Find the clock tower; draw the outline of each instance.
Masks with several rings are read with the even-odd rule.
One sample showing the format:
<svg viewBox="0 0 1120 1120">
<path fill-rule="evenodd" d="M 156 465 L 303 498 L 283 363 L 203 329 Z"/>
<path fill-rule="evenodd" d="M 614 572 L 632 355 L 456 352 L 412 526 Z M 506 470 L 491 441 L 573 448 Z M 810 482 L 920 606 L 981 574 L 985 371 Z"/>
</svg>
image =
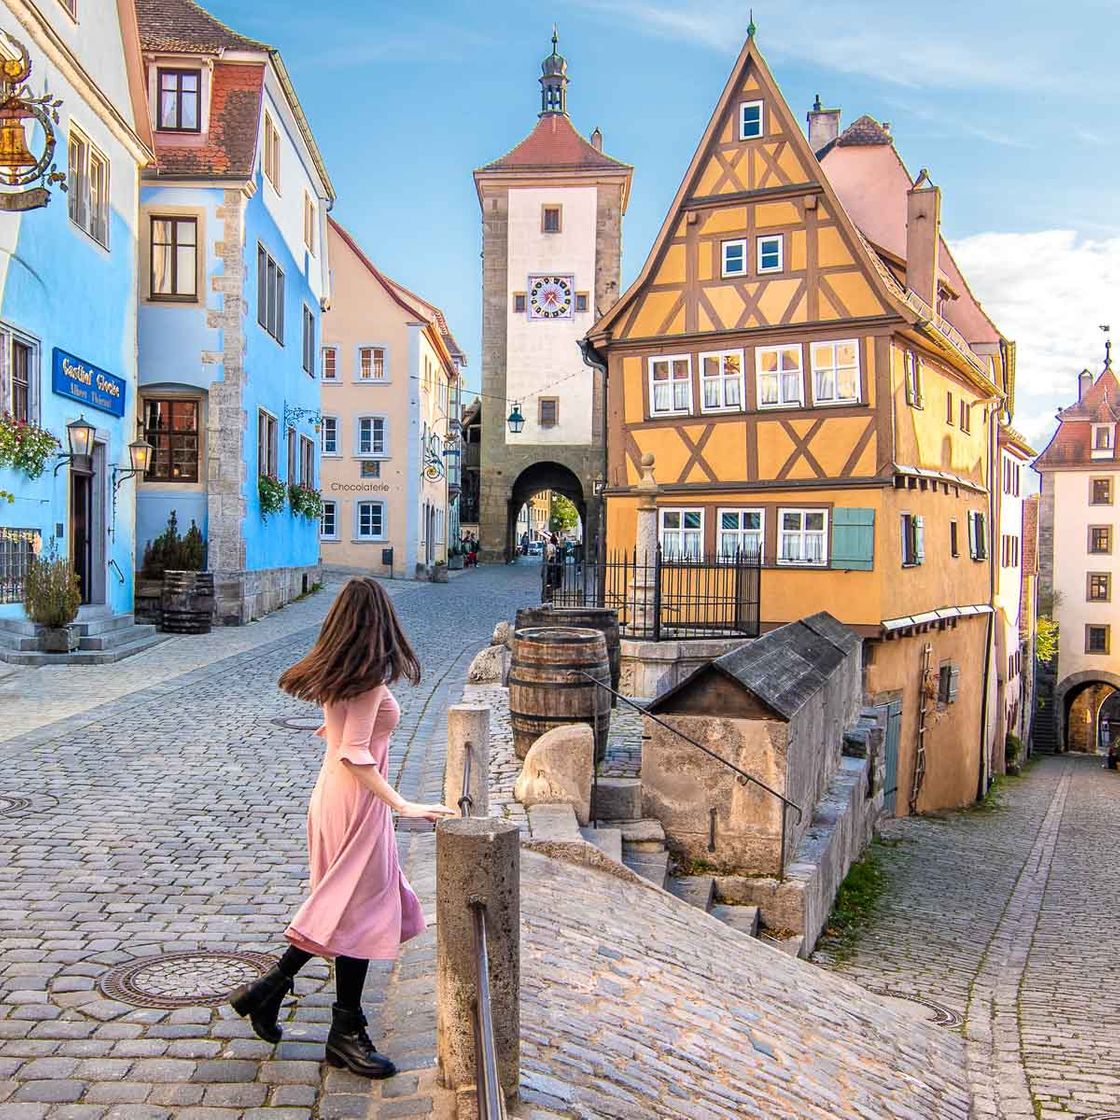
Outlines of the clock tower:
<svg viewBox="0 0 1120 1120">
<path fill-rule="evenodd" d="M 619 296 L 622 218 L 628 199 L 633 168 L 604 154 L 598 128 L 586 139 L 576 130 L 567 114 L 568 73 L 554 30 L 552 52 L 542 63 L 540 116 L 531 133 L 503 157 L 475 171 L 474 178 L 482 212 L 483 242 L 482 428 L 480 472 L 480 532 L 483 560 L 499 562 L 512 554 L 516 519 L 521 506 L 539 492 L 552 490 L 571 499 L 580 511 L 586 547 L 594 546 L 598 532 L 600 503 L 594 480 L 605 476 L 605 387 L 603 371 L 584 364 L 578 342 Z"/>
</svg>

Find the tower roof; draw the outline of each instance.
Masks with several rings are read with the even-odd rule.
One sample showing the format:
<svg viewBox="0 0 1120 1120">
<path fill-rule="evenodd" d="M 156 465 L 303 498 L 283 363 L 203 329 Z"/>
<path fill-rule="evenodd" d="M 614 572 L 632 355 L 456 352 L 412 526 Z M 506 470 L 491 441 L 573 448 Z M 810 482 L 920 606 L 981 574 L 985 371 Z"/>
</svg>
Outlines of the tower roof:
<svg viewBox="0 0 1120 1120">
<path fill-rule="evenodd" d="M 1078 401 L 1058 413 L 1059 426 L 1050 442 L 1034 464 L 1037 470 L 1055 469 L 1104 468 L 1104 462 L 1092 458 L 1092 424 L 1120 424 L 1120 381 L 1108 360 L 1096 381 L 1088 387 Z"/>
<path fill-rule="evenodd" d="M 631 172 L 630 166 L 598 150 L 578 132 L 566 114 L 550 113 L 542 115 L 528 136 L 503 156 L 479 169 L 484 172 L 510 170 L 524 171 L 573 170 L 608 170 Z"/>
</svg>

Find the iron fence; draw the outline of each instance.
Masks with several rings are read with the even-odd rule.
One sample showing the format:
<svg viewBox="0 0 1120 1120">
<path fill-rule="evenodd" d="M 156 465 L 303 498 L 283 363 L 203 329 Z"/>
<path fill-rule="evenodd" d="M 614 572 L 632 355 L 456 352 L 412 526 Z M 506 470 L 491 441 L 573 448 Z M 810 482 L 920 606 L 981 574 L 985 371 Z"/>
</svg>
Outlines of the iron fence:
<svg viewBox="0 0 1120 1120">
<path fill-rule="evenodd" d="M 18 603 L 23 601 L 25 582 L 31 563 L 39 551 L 40 541 L 40 530 L 34 529 L 0 528 L 0 603 Z"/>
<path fill-rule="evenodd" d="M 660 548 L 650 556 L 639 557 L 637 553 L 614 552 L 597 561 L 584 561 L 582 556 L 559 557 L 542 562 L 542 601 L 559 608 L 606 607 L 616 611 L 623 636 L 653 641 L 724 636 L 751 638 L 759 635 L 761 557 L 757 551 L 713 556 L 666 556 Z"/>
</svg>

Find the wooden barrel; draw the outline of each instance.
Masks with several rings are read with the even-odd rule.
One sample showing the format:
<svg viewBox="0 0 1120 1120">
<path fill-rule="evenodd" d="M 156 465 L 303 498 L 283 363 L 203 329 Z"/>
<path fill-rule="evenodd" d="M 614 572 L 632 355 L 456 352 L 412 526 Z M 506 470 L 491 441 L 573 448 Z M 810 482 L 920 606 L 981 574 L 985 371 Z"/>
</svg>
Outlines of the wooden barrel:
<svg viewBox="0 0 1120 1120">
<path fill-rule="evenodd" d="M 557 608 L 547 605 L 539 607 L 522 608 L 516 613 L 515 630 L 532 627 L 571 627 L 597 630 L 602 633 L 606 642 L 611 674 L 611 688 L 618 692 L 620 683 L 621 659 L 620 634 L 617 611 L 608 608 L 592 607 Z M 616 701 L 612 695 L 610 704 L 615 707 Z"/>
<path fill-rule="evenodd" d="M 599 631 L 583 628 L 539 627 L 515 631 L 509 680 L 509 705 L 515 753 L 523 759 L 537 738 L 550 729 L 576 723 L 585 723 L 596 729 L 595 758 L 599 763 L 605 756 L 610 720 L 610 694 L 581 674 L 587 673 L 603 684 L 610 684 L 610 670 L 605 639 Z"/>
<path fill-rule="evenodd" d="M 161 597 L 162 629 L 166 632 L 185 634 L 205 634 L 211 631 L 214 608 L 214 577 L 212 573 L 198 572 L 169 572 L 164 573 Z"/>
</svg>

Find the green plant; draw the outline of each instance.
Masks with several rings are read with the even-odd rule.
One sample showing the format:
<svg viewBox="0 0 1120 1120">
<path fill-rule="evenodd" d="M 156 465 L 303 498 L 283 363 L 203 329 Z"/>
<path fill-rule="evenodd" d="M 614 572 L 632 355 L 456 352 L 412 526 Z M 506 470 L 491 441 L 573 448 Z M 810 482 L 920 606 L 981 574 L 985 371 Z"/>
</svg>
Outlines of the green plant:
<svg viewBox="0 0 1120 1120">
<path fill-rule="evenodd" d="M 320 491 L 312 487 L 297 483 L 288 486 L 288 501 L 293 514 L 311 520 L 318 519 L 323 513 L 323 501 Z"/>
<path fill-rule="evenodd" d="M 165 531 L 146 545 L 140 570 L 145 578 L 161 579 L 165 571 L 200 571 L 205 567 L 206 557 L 205 540 L 193 519 L 185 536 L 179 535 L 176 511 L 172 510 Z"/>
<path fill-rule="evenodd" d="M 870 921 L 886 885 L 885 877 L 880 861 L 880 852 L 884 845 L 876 839 L 869 847 L 861 860 L 853 864 L 838 891 L 825 931 L 820 948 L 825 949 L 838 959 L 842 959 L 852 952 L 860 934 Z"/>
<path fill-rule="evenodd" d="M 1035 654 L 1038 661 L 1045 664 L 1050 664 L 1057 655 L 1059 642 L 1059 624 L 1051 618 L 1041 615 L 1037 620 L 1037 625 L 1035 643 Z"/>
<path fill-rule="evenodd" d="M 1011 766 L 1016 765 L 1024 752 L 1024 746 L 1022 741 L 1018 736 L 1013 733 L 1008 733 L 1006 737 L 1005 746 L 1005 753 L 1006 765 Z"/>
<path fill-rule="evenodd" d="M 0 419 L 0 465 L 20 471 L 31 479 L 37 479 L 42 475 L 50 458 L 61 444 L 58 439 L 46 429 L 15 419 L 7 412 Z"/>
<path fill-rule="evenodd" d="M 579 523 L 579 514 L 577 508 L 569 499 L 559 494 L 553 494 L 550 515 L 549 527 L 551 532 L 561 533 L 575 529 Z"/>
<path fill-rule="evenodd" d="M 258 477 L 258 490 L 261 519 L 266 519 L 271 515 L 283 511 L 286 495 L 286 487 L 275 475 L 263 474 Z"/>
<path fill-rule="evenodd" d="M 52 552 L 46 556 L 34 559 L 30 566 L 25 580 L 24 597 L 24 607 L 30 621 L 51 629 L 60 629 L 69 625 L 77 616 L 81 601 L 80 584 L 76 573 L 68 560 L 62 559 Z"/>
</svg>

